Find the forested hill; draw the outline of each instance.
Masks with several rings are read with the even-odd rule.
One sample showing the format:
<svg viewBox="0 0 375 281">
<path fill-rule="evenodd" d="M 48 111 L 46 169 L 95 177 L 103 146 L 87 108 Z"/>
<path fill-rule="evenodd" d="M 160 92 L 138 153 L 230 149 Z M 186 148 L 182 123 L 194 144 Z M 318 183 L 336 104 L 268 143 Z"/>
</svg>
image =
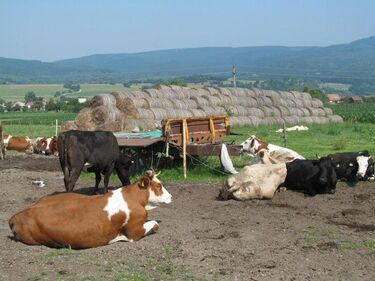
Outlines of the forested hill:
<svg viewBox="0 0 375 281">
<path fill-rule="evenodd" d="M 363 79 L 368 82 L 375 78 L 375 36 L 349 43 L 324 47 L 290 47 L 274 46 L 229 48 L 231 47 L 214 47 L 164 50 L 126 54 L 101 54 L 46 63 L 47 62 L 0 58 L 0 82 L 40 83 L 63 82 L 69 80 L 80 82 L 93 82 L 102 79 L 113 79 L 119 81 L 124 81 L 128 79 L 136 79 L 155 78 L 201 74 L 220 75 L 230 75 L 232 65 L 236 65 L 239 74 L 275 77 L 289 77 L 348 79 Z"/>
</svg>

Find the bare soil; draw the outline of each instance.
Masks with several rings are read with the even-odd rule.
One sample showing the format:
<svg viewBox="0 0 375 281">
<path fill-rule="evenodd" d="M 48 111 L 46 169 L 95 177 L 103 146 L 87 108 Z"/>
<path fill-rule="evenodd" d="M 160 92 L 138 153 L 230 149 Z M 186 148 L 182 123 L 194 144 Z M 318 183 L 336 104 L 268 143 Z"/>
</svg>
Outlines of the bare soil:
<svg viewBox="0 0 375 281">
<path fill-rule="evenodd" d="M 30 205 L 42 196 L 64 191 L 62 176 L 57 157 L 14 155 L 0 163 L 0 280 L 375 280 L 375 182 L 360 182 L 353 187 L 339 182 L 336 194 L 311 197 L 292 191 L 278 192 L 272 200 L 256 200 L 244 202 L 216 200 L 219 184 L 177 182 L 164 184 L 173 196 L 173 203 L 150 211 L 149 218 L 160 221 L 160 232 L 133 243 L 122 242 L 103 247 L 79 251 L 67 249 L 53 249 L 42 246 L 28 246 L 13 240 L 8 224 L 9 217 L 19 210 Z M 95 180 L 79 179 L 75 191 L 83 193 L 91 193 Z M 30 183 L 40 179 L 45 181 L 46 187 L 39 187 Z"/>
</svg>

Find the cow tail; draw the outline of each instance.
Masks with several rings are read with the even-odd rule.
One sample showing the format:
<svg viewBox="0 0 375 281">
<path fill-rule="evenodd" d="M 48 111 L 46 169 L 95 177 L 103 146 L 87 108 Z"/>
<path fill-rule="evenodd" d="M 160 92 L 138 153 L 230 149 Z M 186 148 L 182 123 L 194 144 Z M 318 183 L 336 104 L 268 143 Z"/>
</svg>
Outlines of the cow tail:
<svg viewBox="0 0 375 281">
<path fill-rule="evenodd" d="M 65 162 L 64 171 L 64 177 L 67 181 L 69 177 L 68 160 L 68 151 L 69 141 L 68 143 L 69 137 L 67 139 L 66 135 L 64 135 L 63 142 L 64 158 L 64 164 Z"/>
</svg>

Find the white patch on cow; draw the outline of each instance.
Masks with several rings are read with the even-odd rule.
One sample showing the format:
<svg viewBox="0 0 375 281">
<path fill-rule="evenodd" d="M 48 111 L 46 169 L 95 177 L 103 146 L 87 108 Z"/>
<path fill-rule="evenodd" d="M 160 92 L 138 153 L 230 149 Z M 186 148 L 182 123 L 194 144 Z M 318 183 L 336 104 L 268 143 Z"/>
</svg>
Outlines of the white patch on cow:
<svg viewBox="0 0 375 281">
<path fill-rule="evenodd" d="M 340 166 L 340 164 L 337 164 L 336 167 L 339 168 Z"/>
<path fill-rule="evenodd" d="M 10 138 L 12 138 L 12 137 L 10 134 L 8 137 L 3 139 L 4 146 L 7 147 L 9 142 Z"/>
<path fill-rule="evenodd" d="M 355 159 L 357 159 L 358 167 L 357 176 L 363 177 L 367 174 L 366 173 L 368 166 L 368 162 L 370 158 L 371 157 L 365 156 L 359 156 Z"/>
<path fill-rule="evenodd" d="M 167 191 L 163 185 L 162 186 L 162 192 L 160 196 L 156 196 L 156 194 L 151 190 L 153 189 L 149 189 L 149 203 L 151 203 L 149 206 L 148 204 L 148 208 L 153 208 L 152 204 L 157 204 L 162 203 L 168 204 L 171 203 L 172 199 L 172 195 Z M 151 179 L 157 183 L 161 184 L 160 180 L 155 176 Z"/>
<path fill-rule="evenodd" d="M 128 239 L 125 235 L 119 235 L 113 239 L 107 243 L 110 244 L 121 241 L 132 242 L 134 241 L 132 239 Z"/>
<path fill-rule="evenodd" d="M 130 210 L 127 203 L 122 194 L 122 189 L 120 188 L 112 192 L 112 196 L 109 197 L 106 205 L 103 210 L 107 212 L 108 216 L 108 219 L 111 220 L 111 217 L 120 212 L 124 212 L 126 216 L 125 220 L 123 224 L 124 225 L 126 225 L 129 220 L 130 216 Z"/>
<path fill-rule="evenodd" d="M 152 229 L 155 225 L 159 225 L 158 224 L 156 221 L 152 220 L 153 221 L 149 221 L 143 224 L 143 226 L 145 230 L 144 236 L 145 235 L 149 234 Z"/>
</svg>

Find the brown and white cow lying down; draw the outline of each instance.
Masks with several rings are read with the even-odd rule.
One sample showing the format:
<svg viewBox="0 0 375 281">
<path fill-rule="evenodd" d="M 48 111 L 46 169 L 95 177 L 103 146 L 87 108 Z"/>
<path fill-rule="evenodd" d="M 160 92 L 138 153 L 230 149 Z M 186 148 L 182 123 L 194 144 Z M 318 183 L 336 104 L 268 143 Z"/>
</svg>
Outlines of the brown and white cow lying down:
<svg viewBox="0 0 375 281">
<path fill-rule="evenodd" d="M 278 164 L 257 164 L 246 166 L 237 174 L 229 176 L 228 178 L 220 190 L 219 199 L 227 200 L 230 199 L 244 200 L 253 199 L 269 199 L 273 198 L 275 192 L 280 185 L 284 182 L 287 175 L 286 163 L 280 163 Z"/>
<path fill-rule="evenodd" d="M 80 249 L 96 247 L 113 243 L 119 241 L 136 241 L 148 234 L 155 232 L 159 229 L 159 225 L 155 220 L 147 221 L 147 211 L 154 208 L 161 203 L 170 203 L 172 197 L 157 178 L 152 171 L 147 171 L 144 176 L 132 184 L 102 195 L 89 196 L 73 193 L 67 193 L 43 197 L 33 205 L 12 216 L 9 221 L 9 226 L 17 239 L 29 245 L 44 245 L 52 247 L 70 247 L 74 249 Z"/>
<path fill-rule="evenodd" d="M 29 153 L 33 153 L 33 146 L 32 141 L 29 137 L 19 136 L 13 136 L 4 134 L 3 137 L 4 146 L 6 150 L 13 150 L 21 152 Z"/>
<path fill-rule="evenodd" d="M 258 155 L 260 151 L 267 151 L 271 157 L 280 163 L 285 163 L 293 161 L 296 159 L 306 159 L 296 152 L 290 149 L 272 144 L 269 144 L 260 138 L 253 135 L 246 140 L 241 144 L 243 148 L 242 147 L 242 152 L 250 153 L 254 157 L 250 163 L 250 165 L 255 164 L 263 163 L 261 157 Z"/>
<path fill-rule="evenodd" d="M 57 137 L 55 136 L 51 136 L 53 137 L 39 137 L 35 140 L 34 145 L 34 153 L 41 154 L 58 156 L 58 150 L 57 141 Z"/>
</svg>

